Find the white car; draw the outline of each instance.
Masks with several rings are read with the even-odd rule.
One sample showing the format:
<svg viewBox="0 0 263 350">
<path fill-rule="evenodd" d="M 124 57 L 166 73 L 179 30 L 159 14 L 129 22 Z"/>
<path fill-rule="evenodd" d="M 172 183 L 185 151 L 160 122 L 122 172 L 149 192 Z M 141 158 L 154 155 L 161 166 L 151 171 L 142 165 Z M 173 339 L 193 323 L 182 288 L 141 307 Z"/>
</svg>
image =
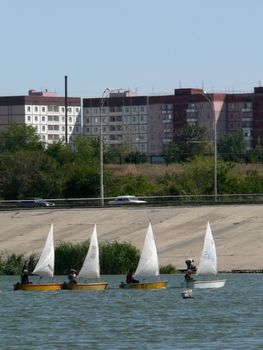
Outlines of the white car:
<svg viewBox="0 0 263 350">
<path fill-rule="evenodd" d="M 140 200 L 135 196 L 131 195 L 125 195 L 123 196 L 119 196 L 114 199 L 114 200 L 109 202 L 109 204 L 115 205 L 119 205 L 136 204 L 141 204 L 146 203 L 146 201 Z"/>
</svg>

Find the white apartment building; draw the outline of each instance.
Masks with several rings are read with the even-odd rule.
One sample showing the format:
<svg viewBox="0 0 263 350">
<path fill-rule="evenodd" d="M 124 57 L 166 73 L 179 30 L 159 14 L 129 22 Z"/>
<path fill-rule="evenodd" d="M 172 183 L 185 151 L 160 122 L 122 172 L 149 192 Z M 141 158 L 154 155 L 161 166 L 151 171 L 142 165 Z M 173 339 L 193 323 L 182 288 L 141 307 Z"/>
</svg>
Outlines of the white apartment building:
<svg viewBox="0 0 263 350">
<path fill-rule="evenodd" d="M 58 97 L 55 92 L 41 91 L 30 90 L 28 96 L 14 96 L 0 97 L 0 129 L 14 123 L 32 125 L 35 129 L 41 140 L 47 144 L 56 141 L 65 141 L 66 132 L 65 131 L 65 97 Z M 68 143 L 75 139 L 79 135 L 81 135 L 81 99 L 69 97 L 67 100 L 67 129 Z"/>
<path fill-rule="evenodd" d="M 142 96 L 136 96 L 133 92 L 132 94 L 128 91 L 110 94 L 109 97 L 103 99 L 95 98 L 89 98 L 83 99 L 83 134 L 90 137 L 100 137 L 100 124 L 102 120 L 102 132 L 105 145 L 111 148 L 123 146 L 128 152 L 139 151 L 144 153 L 148 153 L 148 125 L 149 121 L 148 110 L 148 105 L 147 98 Z"/>
</svg>

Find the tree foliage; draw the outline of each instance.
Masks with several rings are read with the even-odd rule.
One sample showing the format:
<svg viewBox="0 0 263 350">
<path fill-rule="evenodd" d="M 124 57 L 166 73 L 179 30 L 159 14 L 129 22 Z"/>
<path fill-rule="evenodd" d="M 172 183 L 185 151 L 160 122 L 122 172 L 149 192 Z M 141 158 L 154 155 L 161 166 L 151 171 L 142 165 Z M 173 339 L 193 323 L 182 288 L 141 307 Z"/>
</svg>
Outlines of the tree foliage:
<svg viewBox="0 0 263 350">
<path fill-rule="evenodd" d="M 22 125 L 18 124 L 12 124 L 1 131 L 0 136 L 0 153 L 7 153 L 19 151 L 24 150 L 32 150 L 30 151 L 43 150 L 44 146 L 40 140 L 38 136 L 34 127 L 23 124 Z"/>
<path fill-rule="evenodd" d="M 239 133 L 227 134 L 221 137 L 218 141 L 218 147 L 217 145 L 218 154 L 226 161 L 231 161 L 236 162 L 240 161 L 245 158 L 246 150 L 246 145 L 244 137 L 242 133 L 241 132 Z"/>
<path fill-rule="evenodd" d="M 210 148 L 209 143 L 207 139 L 207 133 L 206 128 L 199 126 L 195 124 L 189 124 L 184 127 L 178 130 L 175 134 L 175 141 L 164 145 L 163 152 L 164 157 L 167 164 L 174 162 L 184 162 L 192 159 L 196 156 L 205 154 L 210 153 Z"/>
</svg>

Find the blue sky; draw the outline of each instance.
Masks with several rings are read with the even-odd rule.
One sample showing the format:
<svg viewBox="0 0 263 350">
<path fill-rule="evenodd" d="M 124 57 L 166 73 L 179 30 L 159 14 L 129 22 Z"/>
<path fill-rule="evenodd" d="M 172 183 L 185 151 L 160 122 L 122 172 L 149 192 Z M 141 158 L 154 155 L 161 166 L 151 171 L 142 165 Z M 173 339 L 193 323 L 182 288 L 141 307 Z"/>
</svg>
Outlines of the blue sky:
<svg viewBox="0 0 263 350">
<path fill-rule="evenodd" d="M 68 76 L 68 96 L 90 97 L 101 96 L 105 88 L 109 87 L 113 89 L 121 88 L 134 90 L 141 94 L 172 93 L 174 88 L 183 87 L 203 87 L 206 91 L 241 92 L 253 91 L 253 87 L 263 83 L 263 27 L 262 22 L 263 0 L 136 0 L 131 1 L 117 0 L 47 0 L 43 1 L 29 0 L 7 0 L 1 2 L 0 23 L 1 37 L 0 96 L 9 95 L 24 95 L 31 89 L 57 91 L 58 95 L 64 96 L 64 75 Z"/>
</svg>

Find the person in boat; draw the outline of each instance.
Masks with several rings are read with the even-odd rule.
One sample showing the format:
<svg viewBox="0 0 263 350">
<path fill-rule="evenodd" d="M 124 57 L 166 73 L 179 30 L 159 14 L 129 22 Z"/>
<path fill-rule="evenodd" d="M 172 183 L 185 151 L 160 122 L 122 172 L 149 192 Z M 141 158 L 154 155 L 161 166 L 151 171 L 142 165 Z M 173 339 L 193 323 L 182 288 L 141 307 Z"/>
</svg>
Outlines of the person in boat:
<svg viewBox="0 0 263 350">
<path fill-rule="evenodd" d="M 77 284 L 77 271 L 74 269 L 70 269 L 70 271 L 68 275 L 68 279 L 69 283 L 73 283 Z"/>
<path fill-rule="evenodd" d="M 190 258 L 186 259 L 185 261 L 187 268 L 187 270 L 190 270 L 191 268 L 192 259 Z"/>
<path fill-rule="evenodd" d="M 194 260 L 190 258 L 187 258 L 185 262 L 187 266 L 187 270 L 190 271 L 188 270 L 195 272 L 196 272 L 196 267 L 194 263 Z"/>
<path fill-rule="evenodd" d="M 23 270 L 22 274 L 21 275 L 21 284 L 30 284 L 29 279 L 29 275 L 31 275 L 28 270 Z"/>
<path fill-rule="evenodd" d="M 133 275 L 133 270 L 131 269 L 130 268 L 129 272 L 126 277 L 126 283 L 128 284 L 135 283 L 139 283 L 139 280 L 136 280 Z"/>
<path fill-rule="evenodd" d="M 194 282 L 194 279 L 192 275 L 192 271 L 190 270 L 188 270 L 185 275 L 185 277 L 184 275 L 185 281 L 186 283 L 193 282 Z"/>
<path fill-rule="evenodd" d="M 197 269 L 194 263 L 194 262 L 193 258 L 190 266 L 190 268 L 192 272 L 196 272 Z"/>
</svg>

